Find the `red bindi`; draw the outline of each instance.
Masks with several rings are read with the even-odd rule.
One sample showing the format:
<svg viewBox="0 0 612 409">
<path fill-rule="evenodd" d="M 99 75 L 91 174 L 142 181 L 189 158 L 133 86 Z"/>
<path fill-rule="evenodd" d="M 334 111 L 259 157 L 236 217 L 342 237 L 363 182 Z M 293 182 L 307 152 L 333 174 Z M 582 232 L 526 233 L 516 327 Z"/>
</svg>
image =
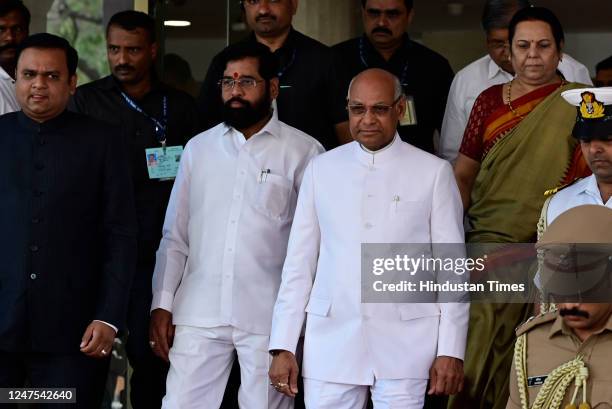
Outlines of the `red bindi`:
<svg viewBox="0 0 612 409">
<path fill-rule="evenodd" d="M 235 72 L 234 71 L 233 78 L 236 79 L 239 77 L 239 73 Z"/>
</svg>

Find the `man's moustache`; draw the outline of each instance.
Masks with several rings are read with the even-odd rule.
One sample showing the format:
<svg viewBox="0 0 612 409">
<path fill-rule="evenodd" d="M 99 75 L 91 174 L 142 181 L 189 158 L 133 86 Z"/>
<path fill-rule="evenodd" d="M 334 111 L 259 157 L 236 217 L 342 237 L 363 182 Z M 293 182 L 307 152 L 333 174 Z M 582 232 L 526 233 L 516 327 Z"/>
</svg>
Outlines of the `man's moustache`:
<svg viewBox="0 0 612 409">
<path fill-rule="evenodd" d="M 260 21 L 262 19 L 267 19 L 276 20 L 276 17 L 272 15 L 268 14 L 264 14 L 256 17 L 256 21 Z"/>
<path fill-rule="evenodd" d="M 10 43 L 2 46 L 0 46 L 0 53 L 5 51 L 8 50 L 12 49 L 16 51 L 17 49 L 17 45 L 15 44 Z"/>
<path fill-rule="evenodd" d="M 114 70 L 117 71 L 127 70 L 128 71 L 133 71 L 136 69 L 132 66 L 128 65 L 123 64 L 125 65 L 120 65 L 116 66 Z"/>
<path fill-rule="evenodd" d="M 393 33 L 388 29 L 384 27 L 377 27 L 372 30 L 372 34 L 378 33 L 382 33 L 390 35 Z"/>
<path fill-rule="evenodd" d="M 230 106 L 233 102 L 237 102 L 241 104 L 246 107 L 246 106 L 250 106 L 250 104 L 249 102 L 237 97 L 233 97 L 235 98 L 232 98 L 227 101 L 226 101 L 225 105 L 231 108 L 234 108 Z"/>
<path fill-rule="evenodd" d="M 562 317 L 569 316 L 573 316 L 582 317 L 588 319 L 590 316 L 588 312 L 574 308 L 570 309 L 561 309 L 559 313 Z"/>
</svg>

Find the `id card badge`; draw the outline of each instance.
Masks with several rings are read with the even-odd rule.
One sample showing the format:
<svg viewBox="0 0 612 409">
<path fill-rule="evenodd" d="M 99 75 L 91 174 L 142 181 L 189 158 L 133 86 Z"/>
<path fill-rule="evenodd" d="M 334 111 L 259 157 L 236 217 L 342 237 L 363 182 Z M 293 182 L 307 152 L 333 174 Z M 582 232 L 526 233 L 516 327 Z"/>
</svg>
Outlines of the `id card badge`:
<svg viewBox="0 0 612 409">
<path fill-rule="evenodd" d="M 151 179 L 170 180 L 175 178 L 177 174 L 183 150 L 183 146 L 169 146 L 165 148 L 149 148 L 145 150 L 146 163 L 149 177 Z"/>
<path fill-rule="evenodd" d="M 400 120 L 400 126 L 404 126 L 417 125 L 417 119 L 416 114 L 415 103 L 414 98 L 409 94 L 406 98 L 406 107 L 404 115 Z"/>
</svg>

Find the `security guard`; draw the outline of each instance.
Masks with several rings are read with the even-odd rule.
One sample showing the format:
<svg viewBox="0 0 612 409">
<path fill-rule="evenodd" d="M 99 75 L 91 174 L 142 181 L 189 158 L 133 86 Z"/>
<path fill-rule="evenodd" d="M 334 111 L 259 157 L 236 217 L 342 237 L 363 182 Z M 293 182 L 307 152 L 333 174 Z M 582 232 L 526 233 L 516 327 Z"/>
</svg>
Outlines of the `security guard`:
<svg viewBox="0 0 612 409">
<path fill-rule="evenodd" d="M 359 73 L 370 68 L 381 68 L 390 72 L 399 78 L 406 97 L 406 107 L 404 116 L 400 119 L 398 132 L 401 139 L 430 153 L 434 153 L 434 132 L 441 129 L 448 94 L 454 74 L 446 58 L 411 39 L 406 32 L 412 22 L 414 14 L 414 0 L 361 0 L 361 11 L 364 31 L 363 35 L 340 43 L 332 47 L 332 56 L 335 64 L 336 86 L 332 115 L 341 139 L 345 142 L 353 141 L 348 128 L 348 113 L 346 107 L 347 92 L 351 80 Z"/>
<path fill-rule="evenodd" d="M 573 136 L 580 141 L 582 153 L 593 174 L 586 178 L 578 180 L 567 186 L 549 191 L 549 195 L 555 193 L 544 205 L 542 228 L 551 223 L 558 215 L 575 206 L 586 204 L 600 205 L 612 208 L 612 156 L 612 87 L 605 88 L 589 88 L 569 90 L 562 94 L 568 103 L 577 106 L 577 119 L 573 131 Z"/>
<path fill-rule="evenodd" d="M 600 303 L 610 299 L 610 257 L 612 246 L 612 210 L 602 206 L 592 205 L 582 205 L 571 209 L 560 215 L 549 227 L 538 242 L 536 249 L 545 251 L 541 268 L 543 291 L 555 301 L 564 301 L 557 305 L 558 310 L 545 313 L 530 320 L 518 328 L 513 364 L 510 375 L 510 396 L 506 409 L 612 409 L 612 362 L 609 357 L 612 353 L 612 303 Z"/>
</svg>

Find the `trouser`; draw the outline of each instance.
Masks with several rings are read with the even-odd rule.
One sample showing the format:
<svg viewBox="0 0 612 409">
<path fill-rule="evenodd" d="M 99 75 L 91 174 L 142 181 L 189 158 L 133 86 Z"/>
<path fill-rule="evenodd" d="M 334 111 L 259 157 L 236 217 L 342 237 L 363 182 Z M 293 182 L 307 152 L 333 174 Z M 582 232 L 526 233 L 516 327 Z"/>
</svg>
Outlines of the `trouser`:
<svg viewBox="0 0 612 409">
<path fill-rule="evenodd" d="M 427 383 L 427 379 L 383 379 L 375 380 L 374 385 L 358 385 L 334 383 L 304 378 L 305 402 L 307 409 L 360 409 L 366 407 L 368 394 L 370 390 L 374 409 L 423 409 Z"/>
<path fill-rule="evenodd" d="M 76 388 L 76 403 L 65 403 L 35 404 L 35 408 L 70 409 L 86 409 L 99 408 L 102 402 L 110 358 L 101 359 L 91 358 L 79 352 L 68 354 L 34 353 L 35 352 L 21 353 L 0 351 L 0 388 Z M 14 409 L 17 405 L 11 404 L 0 404 L 0 408 Z"/>
<path fill-rule="evenodd" d="M 161 402 L 165 392 L 166 378 L 169 365 L 152 352 L 149 342 L 150 309 L 152 300 L 151 277 L 154 266 L 154 260 L 145 263 L 141 258 L 138 268 L 138 273 L 133 285 L 130 297 L 128 313 L 128 335 L 126 347 L 127 356 L 132 370 L 130 381 L 130 400 L 133 409 L 161 409 Z"/>
<path fill-rule="evenodd" d="M 173 345 L 170 351 L 170 368 L 167 379 L 166 392 L 162 405 L 163 409 L 212 409 L 219 408 L 234 359 L 234 351 L 236 351 L 240 367 L 241 383 L 238 394 L 238 406 L 243 409 L 293 409 L 293 399 L 276 392 L 269 382 L 268 373 L 271 357 L 268 352 L 269 336 L 249 333 L 230 326 L 210 328 L 200 328 L 177 325 Z"/>
</svg>

